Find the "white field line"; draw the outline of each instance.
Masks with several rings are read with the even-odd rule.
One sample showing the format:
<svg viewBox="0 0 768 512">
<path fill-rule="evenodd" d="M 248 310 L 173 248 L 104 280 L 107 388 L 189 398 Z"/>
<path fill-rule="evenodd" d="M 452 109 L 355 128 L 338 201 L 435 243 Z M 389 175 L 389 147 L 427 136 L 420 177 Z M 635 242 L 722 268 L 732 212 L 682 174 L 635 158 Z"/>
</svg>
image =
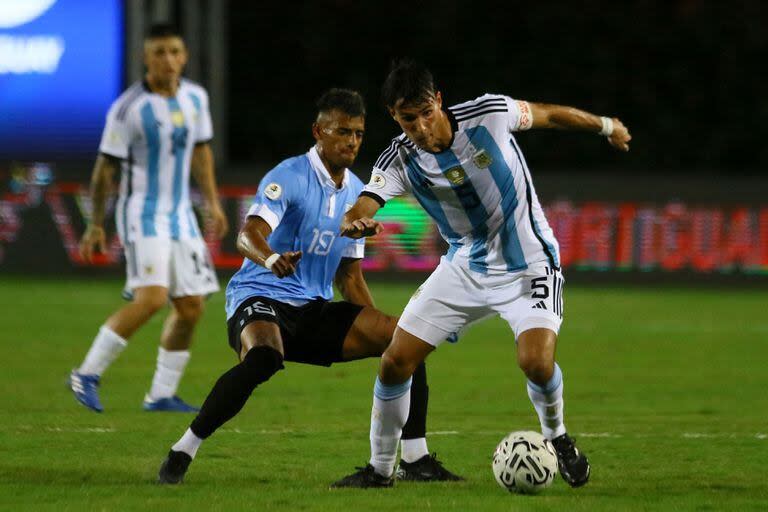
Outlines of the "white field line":
<svg viewBox="0 0 768 512">
<path fill-rule="evenodd" d="M 55 433 L 86 433 L 90 434 L 111 433 L 120 433 L 121 431 L 112 427 L 65 427 L 21 425 L 12 430 L 33 431 Z M 683 439 L 745 439 L 768 440 L 768 433 L 756 433 L 752 434 L 742 433 L 718 433 L 684 432 L 673 436 Z M 245 430 L 237 428 L 224 428 L 217 431 L 221 433 L 248 435 L 296 435 L 321 433 L 309 431 L 285 429 L 273 430 L 266 429 L 258 430 Z M 658 438 L 659 434 L 632 434 L 608 432 L 575 432 L 572 437 L 579 438 L 625 438 L 629 439 L 644 438 Z M 501 434 L 496 431 L 469 431 L 463 432 L 450 430 L 427 432 L 427 437 L 440 436 L 467 435 L 472 436 Z"/>
</svg>

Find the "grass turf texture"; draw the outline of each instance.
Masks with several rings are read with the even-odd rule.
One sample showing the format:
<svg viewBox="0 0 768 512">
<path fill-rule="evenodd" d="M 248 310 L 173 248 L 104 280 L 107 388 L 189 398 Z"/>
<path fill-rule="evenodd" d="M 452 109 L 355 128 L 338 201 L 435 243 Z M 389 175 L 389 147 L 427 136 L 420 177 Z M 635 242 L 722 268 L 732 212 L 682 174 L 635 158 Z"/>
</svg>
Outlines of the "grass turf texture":
<svg viewBox="0 0 768 512">
<path fill-rule="evenodd" d="M 559 478 L 542 496 L 511 496 L 496 485 L 489 466 L 495 445 L 508 431 L 539 428 L 514 359 L 514 344 L 506 325 L 496 318 L 472 328 L 457 346 L 444 346 L 430 357 L 428 368 L 430 382 L 429 445 L 452 470 L 467 477 L 467 482 L 446 484 L 400 483 L 390 490 L 328 490 L 328 484 L 367 460 L 371 393 L 377 359 L 339 365 L 328 369 L 292 364 L 255 392 L 241 414 L 203 445 L 182 487 L 155 486 L 155 474 L 168 448 L 186 428 L 192 415 L 144 413 L 140 402 L 150 383 L 163 315 L 159 315 L 135 335 L 128 349 L 106 374 L 101 395 L 106 412 L 98 415 L 77 404 L 63 384 L 69 370 L 80 362 L 101 321 L 119 304 L 120 281 L 50 281 L 7 277 L 0 280 L 2 315 L 0 350 L 0 508 L 16 510 L 162 510 L 414 510 L 764 510 L 768 507 L 765 462 L 768 451 L 768 373 L 765 368 L 768 328 L 764 292 L 726 289 L 566 288 L 566 317 L 557 355 L 565 375 L 566 423 L 593 464 L 592 482 L 573 491 Z M 218 376 L 235 363 L 223 329 L 223 293 L 210 299 L 179 395 L 193 403 L 201 403 Z M 380 308 L 398 314 L 416 285 L 372 285 Z"/>
</svg>

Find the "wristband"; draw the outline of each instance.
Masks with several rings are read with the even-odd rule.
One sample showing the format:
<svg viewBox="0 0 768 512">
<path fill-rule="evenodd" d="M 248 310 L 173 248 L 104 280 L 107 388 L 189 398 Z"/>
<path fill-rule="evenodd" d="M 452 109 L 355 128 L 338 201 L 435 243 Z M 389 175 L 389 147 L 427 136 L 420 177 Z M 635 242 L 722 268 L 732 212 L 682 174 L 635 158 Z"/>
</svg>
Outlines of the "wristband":
<svg viewBox="0 0 768 512">
<path fill-rule="evenodd" d="M 268 270 L 272 270 L 271 269 L 274 264 L 280 257 L 279 253 L 274 253 L 264 260 L 264 265 Z"/>
<path fill-rule="evenodd" d="M 614 124 L 612 119 L 604 116 L 599 119 L 601 119 L 602 127 L 599 133 L 600 135 L 609 137 L 612 135 L 614 128 Z"/>
</svg>

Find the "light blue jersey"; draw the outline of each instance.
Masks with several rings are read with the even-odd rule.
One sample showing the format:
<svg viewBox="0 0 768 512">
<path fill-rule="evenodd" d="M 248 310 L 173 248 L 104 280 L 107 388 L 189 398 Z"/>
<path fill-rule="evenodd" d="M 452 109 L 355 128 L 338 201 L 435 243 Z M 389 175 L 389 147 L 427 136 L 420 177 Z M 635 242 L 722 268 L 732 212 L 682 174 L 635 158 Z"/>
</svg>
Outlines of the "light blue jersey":
<svg viewBox="0 0 768 512">
<path fill-rule="evenodd" d="M 330 300 L 333 296 L 332 281 L 342 258 L 363 258 L 364 242 L 339 236 L 340 224 L 345 213 L 352 207 L 363 188 L 363 183 L 347 169 L 341 188 L 337 188 L 314 147 L 308 153 L 283 161 L 263 178 L 248 215 L 261 217 L 273 230 L 267 240 L 273 250 L 279 254 L 289 251 L 303 251 L 302 257 L 293 275 L 280 279 L 270 271 L 246 258 L 238 271 L 231 279 L 226 290 L 226 311 L 228 320 L 241 304 L 249 297 L 262 296 L 297 305 L 316 299 Z"/>
</svg>

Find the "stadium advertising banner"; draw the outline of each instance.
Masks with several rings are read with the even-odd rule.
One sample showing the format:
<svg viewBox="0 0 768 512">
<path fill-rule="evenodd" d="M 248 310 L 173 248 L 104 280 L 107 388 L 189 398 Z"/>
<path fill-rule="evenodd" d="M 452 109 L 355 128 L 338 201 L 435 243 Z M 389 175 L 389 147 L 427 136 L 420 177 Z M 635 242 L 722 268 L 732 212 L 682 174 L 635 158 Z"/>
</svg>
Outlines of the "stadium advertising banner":
<svg viewBox="0 0 768 512">
<path fill-rule="evenodd" d="M 699 273 L 743 273 L 768 275 L 768 204 L 733 206 L 713 204 L 690 204 L 678 201 L 660 204 L 599 201 L 578 203 L 564 200 L 542 204 L 560 245 L 564 268 L 591 271 L 650 271 Z M 71 183 L 52 184 L 50 170 L 44 165 L 37 165 L 12 181 L 11 191 L 0 197 L 0 269 L 29 264 L 29 250 L 19 246 L 24 240 L 47 232 L 55 245 L 49 253 L 49 259 L 58 252 L 63 268 L 84 266 L 76 248 L 90 209 L 87 185 Z M 412 274 L 431 271 L 437 264 L 446 247 L 433 222 L 411 197 L 390 200 L 376 217 L 385 225 L 384 233 L 367 241 L 364 268 L 369 272 Z M 215 265 L 221 269 L 237 269 L 242 261 L 234 246 L 236 233 L 241 228 L 255 192 L 254 188 L 222 186 L 220 192 L 233 229 L 227 238 L 220 242 L 210 234 L 206 237 Z M 122 250 L 110 219 L 109 252 L 97 258 L 96 266 L 122 268 Z M 194 192 L 192 198 L 198 209 L 202 199 Z M 108 207 L 111 220 L 114 206 L 114 197 Z M 39 247 L 38 241 L 30 246 Z"/>
<path fill-rule="evenodd" d="M 123 52 L 122 2 L 118 0 L 2 0 L 0 4 L 0 151 L 0 160 L 32 160 L 74 158 L 94 155 L 109 105 L 119 95 L 122 84 Z"/>
</svg>

